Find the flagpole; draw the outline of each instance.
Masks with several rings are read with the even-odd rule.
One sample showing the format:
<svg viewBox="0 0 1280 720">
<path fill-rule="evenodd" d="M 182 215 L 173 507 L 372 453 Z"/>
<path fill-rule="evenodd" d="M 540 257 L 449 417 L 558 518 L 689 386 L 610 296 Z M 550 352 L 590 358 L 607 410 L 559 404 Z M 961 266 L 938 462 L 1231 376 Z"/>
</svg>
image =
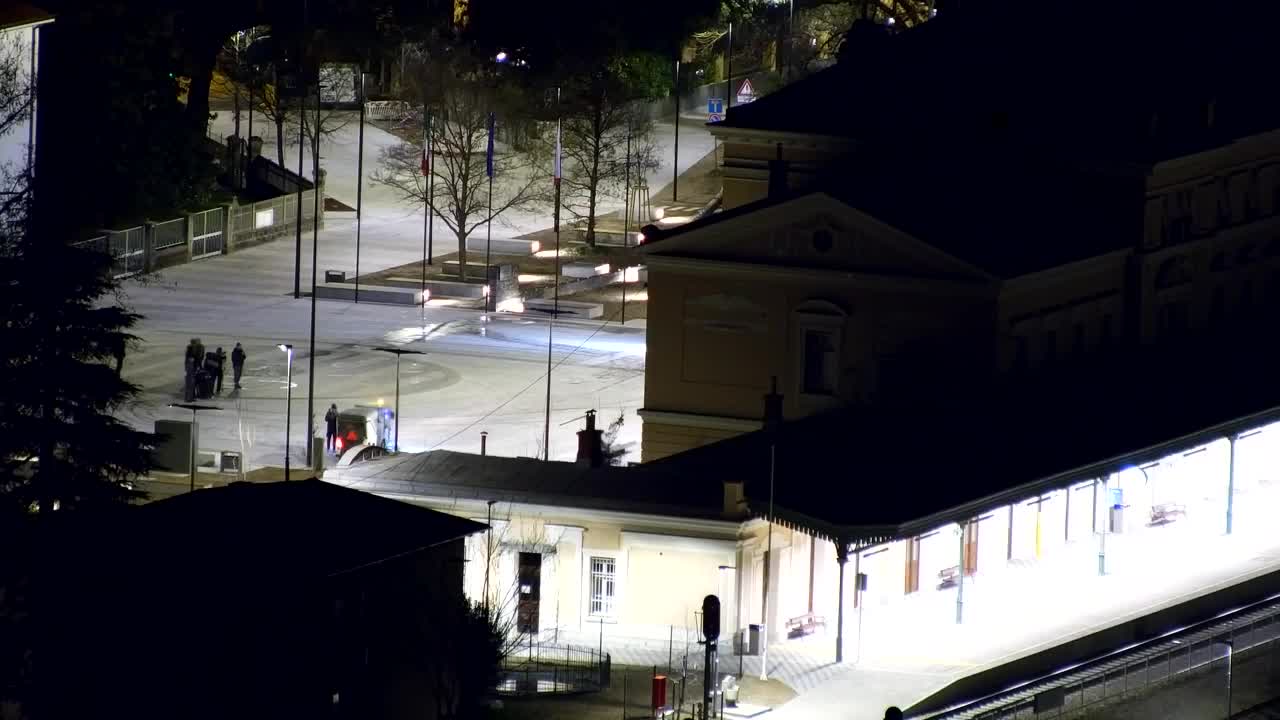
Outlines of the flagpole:
<svg viewBox="0 0 1280 720">
<path fill-rule="evenodd" d="M 360 71 L 360 83 L 359 87 L 360 99 L 358 145 L 357 180 L 357 194 L 356 251 L 354 301 L 358 304 L 359 294 L 359 278 L 362 212 L 363 160 L 363 152 L 365 117 L 365 75 L 362 64 Z"/>
<path fill-rule="evenodd" d="M 624 252 L 629 246 L 629 226 L 630 192 L 631 151 L 632 131 L 630 119 L 628 119 L 628 131 L 626 143 L 626 157 L 624 203 L 624 229 L 623 240 Z M 622 271 L 622 291 L 621 324 L 625 326 L 626 280 L 626 265 L 624 260 Z"/>
<path fill-rule="evenodd" d="M 491 234 L 492 212 L 493 179 L 494 171 L 493 167 L 495 120 L 494 113 L 489 113 L 487 166 L 488 182 L 488 212 L 486 226 L 486 256 L 485 285 L 489 290 L 485 296 L 485 311 L 490 313 L 491 309 L 492 286 L 490 280 L 491 254 Z"/>
<path fill-rule="evenodd" d="M 550 448 L 549 435 L 551 408 L 551 384 L 553 337 L 554 324 L 558 313 L 558 304 L 560 272 L 559 262 L 560 252 L 561 147 L 561 119 L 559 115 L 560 88 L 556 87 L 557 118 L 554 166 L 554 196 L 553 223 L 555 243 L 553 311 L 548 326 L 548 340 L 544 434 L 544 461 L 549 461 Z"/>
<path fill-rule="evenodd" d="M 321 129 L 319 80 L 317 75 L 317 101 L 312 145 L 314 182 L 313 195 L 314 200 L 313 221 L 313 244 L 311 276 L 310 323 L 308 367 L 308 436 L 306 454 L 308 466 L 314 469 L 313 448 L 315 435 L 314 418 L 315 358 L 316 302 L 316 283 L 318 259 L 318 227 L 321 215 L 320 199 L 321 195 L 320 166 L 319 162 Z M 301 206 L 299 212 L 299 225 L 301 221 Z"/>
<path fill-rule="evenodd" d="M 428 226 L 427 239 L 427 249 L 426 264 L 429 265 L 433 264 L 433 240 L 434 218 L 434 174 L 433 167 L 434 159 L 433 155 L 434 149 L 434 141 L 431 133 L 429 131 L 427 141 L 427 150 L 430 160 L 429 164 L 430 172 L 427 179 L 428 211 L 431 216 Z M 433 128 L 429 123 L 429 127 Z"/>
<path fill-rule="evenodd" d="M 432 187 L 431 180 L 433 173 L 432 163 L 433 159 L 430 154 L 430 142 L 432 119 L 424 102 L 424 141 L 422 171 L 426 176 L 426 192 L 424 196 L 424 217 L 423 262 L 421 269 L 421 287 L 422 293 L 421 312 L 422 324 L 425 332 L 425 313 L 427 298 L 426 289 L 427 267 L 429 260 L 431 229 L 433 222 L 432 202 L 431 193 Z"/>
</svg>

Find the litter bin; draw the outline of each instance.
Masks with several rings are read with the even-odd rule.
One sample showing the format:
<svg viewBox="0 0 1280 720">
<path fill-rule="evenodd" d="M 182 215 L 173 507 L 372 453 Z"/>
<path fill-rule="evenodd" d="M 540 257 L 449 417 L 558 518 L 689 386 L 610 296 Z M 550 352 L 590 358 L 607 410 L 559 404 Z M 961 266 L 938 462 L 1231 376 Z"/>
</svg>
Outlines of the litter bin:
<svg viewBox="0 0 1280 720">
<path fill-rule="evenodd" d="M 222 451 L 220 454 L 220 471 L 226 473 L 238 473 L 241 469 L 241 453 L 232 451 Z"/>
<path fill-rule="evenodd" d="M 329 270 L 325 270 L 325 283 L 341 283 L 345 282 L 345 271 Z"/>
<path fill-rule="evenodd" d="M 746 654 L 753 656 L 759 655 L 760 651 L 762 626 L 758 624 L 751 624 L 748 629 L 747 648 Z"/>
<path fill-rule="evenodd" d="M 739 686 L 734 676 L 730 675 L 726 675 L 722 681 L 721 688 L 724 699 L 724 705 L 731 708 L 737 707 L 739 691 Z"/>
</svg>

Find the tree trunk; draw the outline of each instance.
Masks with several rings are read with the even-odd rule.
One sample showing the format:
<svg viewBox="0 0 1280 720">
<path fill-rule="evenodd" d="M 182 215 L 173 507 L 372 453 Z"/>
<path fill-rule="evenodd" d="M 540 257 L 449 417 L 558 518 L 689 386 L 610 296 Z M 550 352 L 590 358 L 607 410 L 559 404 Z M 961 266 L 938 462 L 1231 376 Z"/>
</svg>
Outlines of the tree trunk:
<svg viewBox="0 0 1280 720">
<path fill-rule="evenodd" d="M 592 120 L 593 124 L 592 145 L 592 163 L 588 175 L 589 182 L 587 216 L 586 242 L 589 247 L 595 248 L 596 209 L 600 179 L 600 164 L 603 151 L 603 127 L 602 108 L 597 106 Z"/>
<path fill-rule="evenodd" d="M 241 131 L 241 115 L 240 88 L 237 82 L 233 81 L 231 82 L 233 93 L 233 110 L 234 132 L 236 137 L 239 138 Z"/>
<path fill-rule="evenodd" d="M 284 156 L 284 122 L 282 98 L 277 69 L 273 64 L 272 71 L 273 101 L 274 105 L 272 115 L 276 130 L 277 164 L 283 169 L 285 165 Z"/>
<path fill-rule="evenodd" d="M 467 240 L 468 234 L 460 231 L 457 235 L 459 244 L 458 255 L 460 280 L 467 281 Z M 465 227 L 465 223 L 461 221 L 457 223 L 459 227 Z"/>
</svg>

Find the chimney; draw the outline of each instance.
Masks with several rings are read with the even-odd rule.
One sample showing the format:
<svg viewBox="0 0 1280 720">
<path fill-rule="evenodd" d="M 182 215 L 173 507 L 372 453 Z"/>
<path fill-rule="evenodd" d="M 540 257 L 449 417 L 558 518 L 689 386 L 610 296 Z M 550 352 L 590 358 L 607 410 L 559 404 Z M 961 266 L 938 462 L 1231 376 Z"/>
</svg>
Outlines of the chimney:
<svg viewBox="0 0 1280 720">
<path fill-rule="evenodd" d="M 723 484 L 723 513 L 726 517 L 735 518 L 743 516 L 746 506 L 744 483 L 740 480 L 731 481 L 727 480 Z"/>
<path fill-rule="evenodd" d="M 578 431 L 578 450 L 575 463 L 582 465 L 587 465 L 594 468 L 601 467 L 604 462 L 603 446 L 602 439 L 603 431 L 596 428 L 595 423 L 596 410 L 588 410 L 585 415 L 586 423 L 585 429 Z"/>
<path fill-rule="evenodd" d="M 771 391 L 764 396 L 765 405 L 764 416 L 764 426 L 766 430 L 775 431 L 781 426 L 783 419 L 783 413 L 782 404 L 783 396 L 777 392 L 777 376 L 771 377 Z"/>
<path fill-rule="evenodd" d="M 775 201 L 788 193 L 788 163 L 782 159 L 782 143 L 777 143 L 776 148 L 776 159 L 769 161 L 768 180 L 768 198 Z"/>
</svg>

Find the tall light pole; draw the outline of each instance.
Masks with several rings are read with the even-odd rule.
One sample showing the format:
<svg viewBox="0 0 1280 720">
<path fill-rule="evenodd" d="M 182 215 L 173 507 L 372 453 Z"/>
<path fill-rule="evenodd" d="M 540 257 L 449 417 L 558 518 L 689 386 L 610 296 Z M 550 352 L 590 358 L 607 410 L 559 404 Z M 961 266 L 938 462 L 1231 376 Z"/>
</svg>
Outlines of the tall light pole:
<svg viewBox="0 0 1280 720">
<path fill-rule="evenodd" d="M 189 437 L 189 469 L 190 491 L 194 492 L 195 488 L 196 464 L 196 450 L 195 441 L 197 412 L 201 410 L 220 410 L 220 407 L 209 405 L 186 403 L 173 403 L 168 407 L 186 409 L 192 411 L 192 420 L 191 431 Z"/>
<path fill-rule="evenodd" d="M 355 275 L 354 302 L 358 304 L 359 296 L 359 279 L 362 213 L 363 160 L 363 154 L 365 119 L 365 74 L 363 60 L 360 69 L 359 96 L 359 121 L 358 140 L 356 204 L 356 252 Z"/>
<path fill-rule="evenodd" d="M 678 154 L 679 132 L 680 108 L 680 67 L 681 63 L 678 58 L 675 63 L 674 86 L 675 116 L 674 120 L 673 167 L 672 200 L 673 202 L 677 201 L 678 179 Z"/>
<path fill-rule="evenodd" d="M 399 406 L 400 398 L 400 359 L 402 355 L 421 355 L 426 354 L 421 351 L 399 348 L 383 347 L 379 347 L 375 350 L 396 355 L 395 392 L 395 410 L 393 444 L 393 452 L 398 452 L 398 436 L 400 420 L 400 410 Z"/>
<path fill-rule="evenodd" d="M 317 100 L 313 138 L 313 196 L 314 200 L 313 219 L 313 245 L 311 275 L 310 321 L 308 369 L 308 403 L 307 418 L 308 436 L 306 446 L 306 458 L 308 467 L 313 467 L 313 440 L 315 436 L 314 419 L 315 347 L 317 264 L 318 266 L 318 227 L 321 216 L 320 166 L 319 162 L 320 150 L 320 88 L 318 74 L 316 87 Z"/>
<path fill-rule="evenodd" d="M 292 344 L 278 344 L 278 348 L 286 353 L 287 357 L 286 404 L 286 420 L 285 429 L 286 435 L 284 461 L 285 482 L 290 481 L 290 440 L 292 373 L 293 349 Z"/>
</svg>

